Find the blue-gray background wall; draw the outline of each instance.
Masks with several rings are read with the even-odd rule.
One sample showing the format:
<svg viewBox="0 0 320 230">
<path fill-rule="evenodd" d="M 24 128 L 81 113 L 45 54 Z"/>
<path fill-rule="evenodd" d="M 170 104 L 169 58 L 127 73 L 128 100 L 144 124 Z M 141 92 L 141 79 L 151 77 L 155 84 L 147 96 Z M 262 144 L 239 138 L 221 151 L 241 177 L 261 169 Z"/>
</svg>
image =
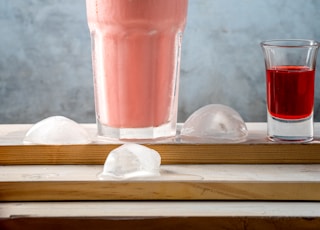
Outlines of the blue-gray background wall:
<svg viewBox="0 0 320 230">
<path fill-rule="evenodd" d="M 259 42 L 266 39 L 283 38 L 304 38 L 320 40 L 320 1 L 314 0 L 189 0 L 188 20 L 183 42 L 182 55 L 179 106 L 179 121 L 183 122 L 194 111 L 202 106 L 212 103 L 221 103 L 232 107 L 238 111 L 246 121 L 266 121 L 264 62 Z M 0 123 L 32 123 L 52 115 L 63 115 L 80 122 L 95 122 L 89 32 L 87 26 L 84 0 L 0 0 Z M 317 76 L 315 96 L 315 120 L 320 121 L 320 94 L 319 69 Z"/>
</svg>

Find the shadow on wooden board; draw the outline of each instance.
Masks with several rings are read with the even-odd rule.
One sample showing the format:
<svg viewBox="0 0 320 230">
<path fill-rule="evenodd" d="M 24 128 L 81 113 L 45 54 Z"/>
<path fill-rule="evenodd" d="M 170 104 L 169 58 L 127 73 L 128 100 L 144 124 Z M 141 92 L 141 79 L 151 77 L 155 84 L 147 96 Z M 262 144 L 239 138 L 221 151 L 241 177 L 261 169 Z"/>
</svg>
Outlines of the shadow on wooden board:
<svg viewBox="0 0 320 230">
<path fill-rule="evenodd" d="M 80 230 L 109 230 L 118 229 L 143 230 L 150 229 L 154 230 L 167 229 L 183 230 L 194 229 L 208 229 L 212 230 L 216 229 L 233 230 L 272 230 L 276 229 L 285 230 L 303 229 L 314 230 L 320 230 L 320 218 L 281 217 L 198 217 L 141 217 L 137 218 L 109 217 L 88 217 L 56 218 L 44 218 L 12 217 L 8 219 L 0 219 L 0 230 L 37 230 L 35 229 L 55 230 L 73 229 Z"/>
</svg>

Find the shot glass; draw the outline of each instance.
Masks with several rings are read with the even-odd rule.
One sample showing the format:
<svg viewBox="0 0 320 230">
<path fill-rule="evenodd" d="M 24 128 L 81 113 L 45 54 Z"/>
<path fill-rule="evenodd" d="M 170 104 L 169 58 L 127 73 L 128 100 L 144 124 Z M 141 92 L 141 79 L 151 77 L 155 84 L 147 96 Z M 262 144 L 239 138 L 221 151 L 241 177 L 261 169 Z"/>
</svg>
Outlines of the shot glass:
<svg viewBox="0 0 320 230">
<path fill-rule="evenodd" d="M 188 0 L 86 0 L 87 18 L 91 36 L 92 46 L 92 57 L 96 116 L 99 136 L 114 139 L 152 139 L 168 137 L 176 135 L 177 110 L 182 36 L 185 28 L 187 14 Z"/>
<path fill-rule="evenodd" d="M 261 42 L 265 62 L 266 74 L 267 118 L 267 134 L 269 139 L 273 141 L 306 142 L 313 140 L 313 119 L 314 97 L 314 88 L 316 65 L 317 56 L 319 45 L 318 41 L 310 40 L 287 39 L 289 40 L 271 40 Z"/>
</svg>

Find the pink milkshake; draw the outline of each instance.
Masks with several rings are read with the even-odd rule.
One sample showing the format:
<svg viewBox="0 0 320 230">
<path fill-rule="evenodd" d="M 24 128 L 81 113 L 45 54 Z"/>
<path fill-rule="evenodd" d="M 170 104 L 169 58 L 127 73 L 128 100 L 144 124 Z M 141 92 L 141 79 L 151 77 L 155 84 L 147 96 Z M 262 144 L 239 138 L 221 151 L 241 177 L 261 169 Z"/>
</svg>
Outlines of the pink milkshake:
<svg viewBox="0 0 320 230">
<path fill-rule="evenodd" d="M 87 14 L 92 42 L 92 52 L 94 79 L 95 103 L 99 135 L 112 138 L 125 139 L 146 139 L 163 137 L 175 135 L 176 131 L 178 88 L 180 65 L 180 57 L 181 41 L 186 21 L 188 0 L 87 0 Z"/>
</svg>

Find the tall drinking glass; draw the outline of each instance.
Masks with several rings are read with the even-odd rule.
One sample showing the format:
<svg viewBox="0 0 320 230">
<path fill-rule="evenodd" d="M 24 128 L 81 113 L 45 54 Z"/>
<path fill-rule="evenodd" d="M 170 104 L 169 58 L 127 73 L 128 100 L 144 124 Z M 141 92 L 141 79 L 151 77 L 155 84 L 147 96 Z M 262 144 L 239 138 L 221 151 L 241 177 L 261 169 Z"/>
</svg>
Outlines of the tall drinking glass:
<svg viewBox="0 0 320 230">
<path fill-rule="evenodd" d="M 172 136 L 176 134 L 176 128 L 181 46 L 182 35 L 185 27 L 187 12 L 188 0 L 86 0 L 88 23 L 91 35 L 92 45 L 92 56 L 96 115 L 99 135 L 111 138 L 122 139 L 149 139 Z"/>
<path fill-rule="evenodd" d="M 305 142 L 313 139 L 313 119 L 314 97 L 314 89 L 316 62 L 319 45 L 318 41 L 308 40 L 271 40 L 260 43 L 264 54 L 266 73 L 267 110 L 268 112 L 267 120 L 268 126 L 268 138 L 274 141 L 288 141 Z"/>
</svg>

